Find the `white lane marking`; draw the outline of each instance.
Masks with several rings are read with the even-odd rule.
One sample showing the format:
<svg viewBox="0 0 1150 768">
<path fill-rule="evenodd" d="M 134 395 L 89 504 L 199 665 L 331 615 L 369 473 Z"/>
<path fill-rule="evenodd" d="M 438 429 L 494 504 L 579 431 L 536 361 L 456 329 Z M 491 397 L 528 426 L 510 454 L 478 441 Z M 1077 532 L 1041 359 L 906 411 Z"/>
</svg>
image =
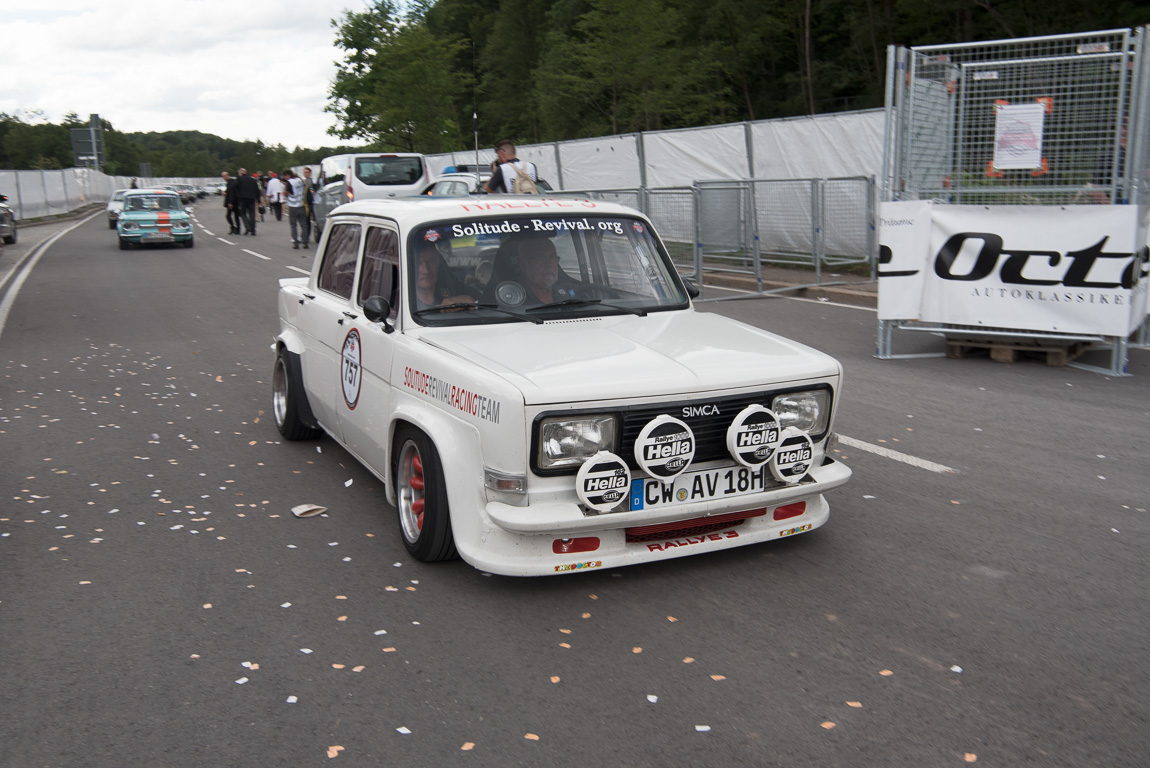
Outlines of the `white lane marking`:
<svg viewBox="0 0 1150 768">
<path fill-rule="evenodd" d="M 210 236 L 214 236 L 214 233 L 201 226 L 202 231 L 207 235 Z"/>
<path fill-rule="evenodd" d="M 248 249 L 242 249 L 244 252 L 262 259 L 267 260 L 271 260 L 271 258 L 256 252 L 252 251 Z"/>
<path fill-rule="evenodd" d="M 226 244 L 231 245 L 236 245 L 236 243 L 228 240 L 222 237 L 217 237 L 218 240 Z"/>
<path fill-rule="evenodd" d="M 8 288 L 0 305 L 0 336 L 2 336 L 11 309 L 23 285 L 43 254 L 47 252 L 50 246 L 66 234 L 96 217 L 101 213 L 98 211 L 89 216 L 60 231 L 38 245 L 30 253 L 30 258 Z"/>
<path fill-rule="evenodd" d="M 876 445 L 840 434 L 837 439 L 843 444 L 867 452 L 933 472 L 957 474 L 959 471 L 950 467 Z"/>
<path fill-rule="evenodd" d="M 286 265 L 288 269 L 296 271 L 305 275 L 309 275 L 309 277 L 311 273 L 309 270 L 305 270 L 291 265 Z"/>
</svg>

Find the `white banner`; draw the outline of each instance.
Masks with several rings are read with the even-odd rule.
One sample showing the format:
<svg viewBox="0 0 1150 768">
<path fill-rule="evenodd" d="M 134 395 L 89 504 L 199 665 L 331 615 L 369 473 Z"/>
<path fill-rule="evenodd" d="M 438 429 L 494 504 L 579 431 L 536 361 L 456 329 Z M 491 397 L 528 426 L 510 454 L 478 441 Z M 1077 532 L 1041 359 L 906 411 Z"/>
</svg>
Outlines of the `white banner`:
<svg viewBox="0 0 1150 768">
<path fill-rule="evenodd" d="M 1127 337 L 1145 320 L 1147 312 L 1147 273 L 1140 253 L 1147 243 L 1135 242 L 1138 232 L 1146 232 L 1148 209 L 1129 206 L 990 206 L 933 205 L 925 215 L 916 203 L 894 203 L 881 206 L 880 240 L 883 262 L 879 274 L 879 319 L 909 319 L 966 326 Z M 929 243 L 922 249 L 922 218 L 929 218 Z"/>
</svg>

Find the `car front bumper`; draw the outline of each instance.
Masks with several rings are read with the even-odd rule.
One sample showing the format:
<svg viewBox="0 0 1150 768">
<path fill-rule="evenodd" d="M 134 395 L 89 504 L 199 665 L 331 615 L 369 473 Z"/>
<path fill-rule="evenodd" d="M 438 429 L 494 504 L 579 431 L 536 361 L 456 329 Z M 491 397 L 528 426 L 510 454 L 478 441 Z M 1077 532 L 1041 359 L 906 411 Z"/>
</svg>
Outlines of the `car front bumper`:
<svg viewBox="0 0 1150 768">
<path fill-rule="evenodd" d="M 731 498 L 667 506 L 657 509 L 586 515 L 577 503 L 548 502 L 521 507 L 495 502 L 487 503 L 484 512 L 492 525 L 483 531 L 480 542 L 456 540 L 462 558 L 481 570 L 508 575 L 549 575 L 623 566 L 719 550 L 787 537 L 819 528 L 829 518 L 829 506 L 823 494 L 844 485 L 851 477 L 851 469 L 829 458 L 799 483 Z M 802 513 L 789 517 L 800 502 L 806 504 Z M 595 547 L 578 551 L 580 546 Z"/>
</svg>

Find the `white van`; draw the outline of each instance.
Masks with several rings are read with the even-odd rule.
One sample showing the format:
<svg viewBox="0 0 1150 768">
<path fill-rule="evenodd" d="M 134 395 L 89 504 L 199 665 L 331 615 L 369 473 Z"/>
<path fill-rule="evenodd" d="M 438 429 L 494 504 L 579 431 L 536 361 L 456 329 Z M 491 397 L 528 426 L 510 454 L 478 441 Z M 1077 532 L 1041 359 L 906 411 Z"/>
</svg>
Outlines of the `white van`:
<svg viewBox="0 0 1150 768">
<path fill-rule="evenodd" d="M 315 241 L 319 242 L 326 217 L 333 208 L 347 202 L 417 195 L 421 194 L 431 183 L 430 171 L 423 153 L 362 153 L 329 156 L 321 161 L 315 203 Z"/>
</svg>

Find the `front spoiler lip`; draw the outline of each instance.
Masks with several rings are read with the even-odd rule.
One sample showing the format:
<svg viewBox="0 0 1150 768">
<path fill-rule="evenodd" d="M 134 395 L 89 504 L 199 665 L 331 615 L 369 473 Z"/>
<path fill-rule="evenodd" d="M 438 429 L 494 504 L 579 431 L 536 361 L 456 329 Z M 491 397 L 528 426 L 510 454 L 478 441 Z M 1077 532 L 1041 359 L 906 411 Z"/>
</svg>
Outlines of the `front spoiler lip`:
<svg viewBox="0 0 1150 768">
<path fill-rule="evenodd" d="M 508 505 L 500 502 L 488 502 L 485 508 L 487 515 L 495 525 L 511 533 L 530 534 L 550 533 L 554 534 L 579 533 L 687 520 L 758 507 L 774 507 L 825 493 L 842 486 L 850 479 L 852 472 L 848 467 L 829 458 L 826 463 L 812 469 L 809 482 L 767 490 L 759 493 L 681 505 L 670 505 L 662 509 L 610 513 L 602 515 L 586 516 L 578 504 L 562 502 L 543 503 L 522 507 Z"/>
</svg>

